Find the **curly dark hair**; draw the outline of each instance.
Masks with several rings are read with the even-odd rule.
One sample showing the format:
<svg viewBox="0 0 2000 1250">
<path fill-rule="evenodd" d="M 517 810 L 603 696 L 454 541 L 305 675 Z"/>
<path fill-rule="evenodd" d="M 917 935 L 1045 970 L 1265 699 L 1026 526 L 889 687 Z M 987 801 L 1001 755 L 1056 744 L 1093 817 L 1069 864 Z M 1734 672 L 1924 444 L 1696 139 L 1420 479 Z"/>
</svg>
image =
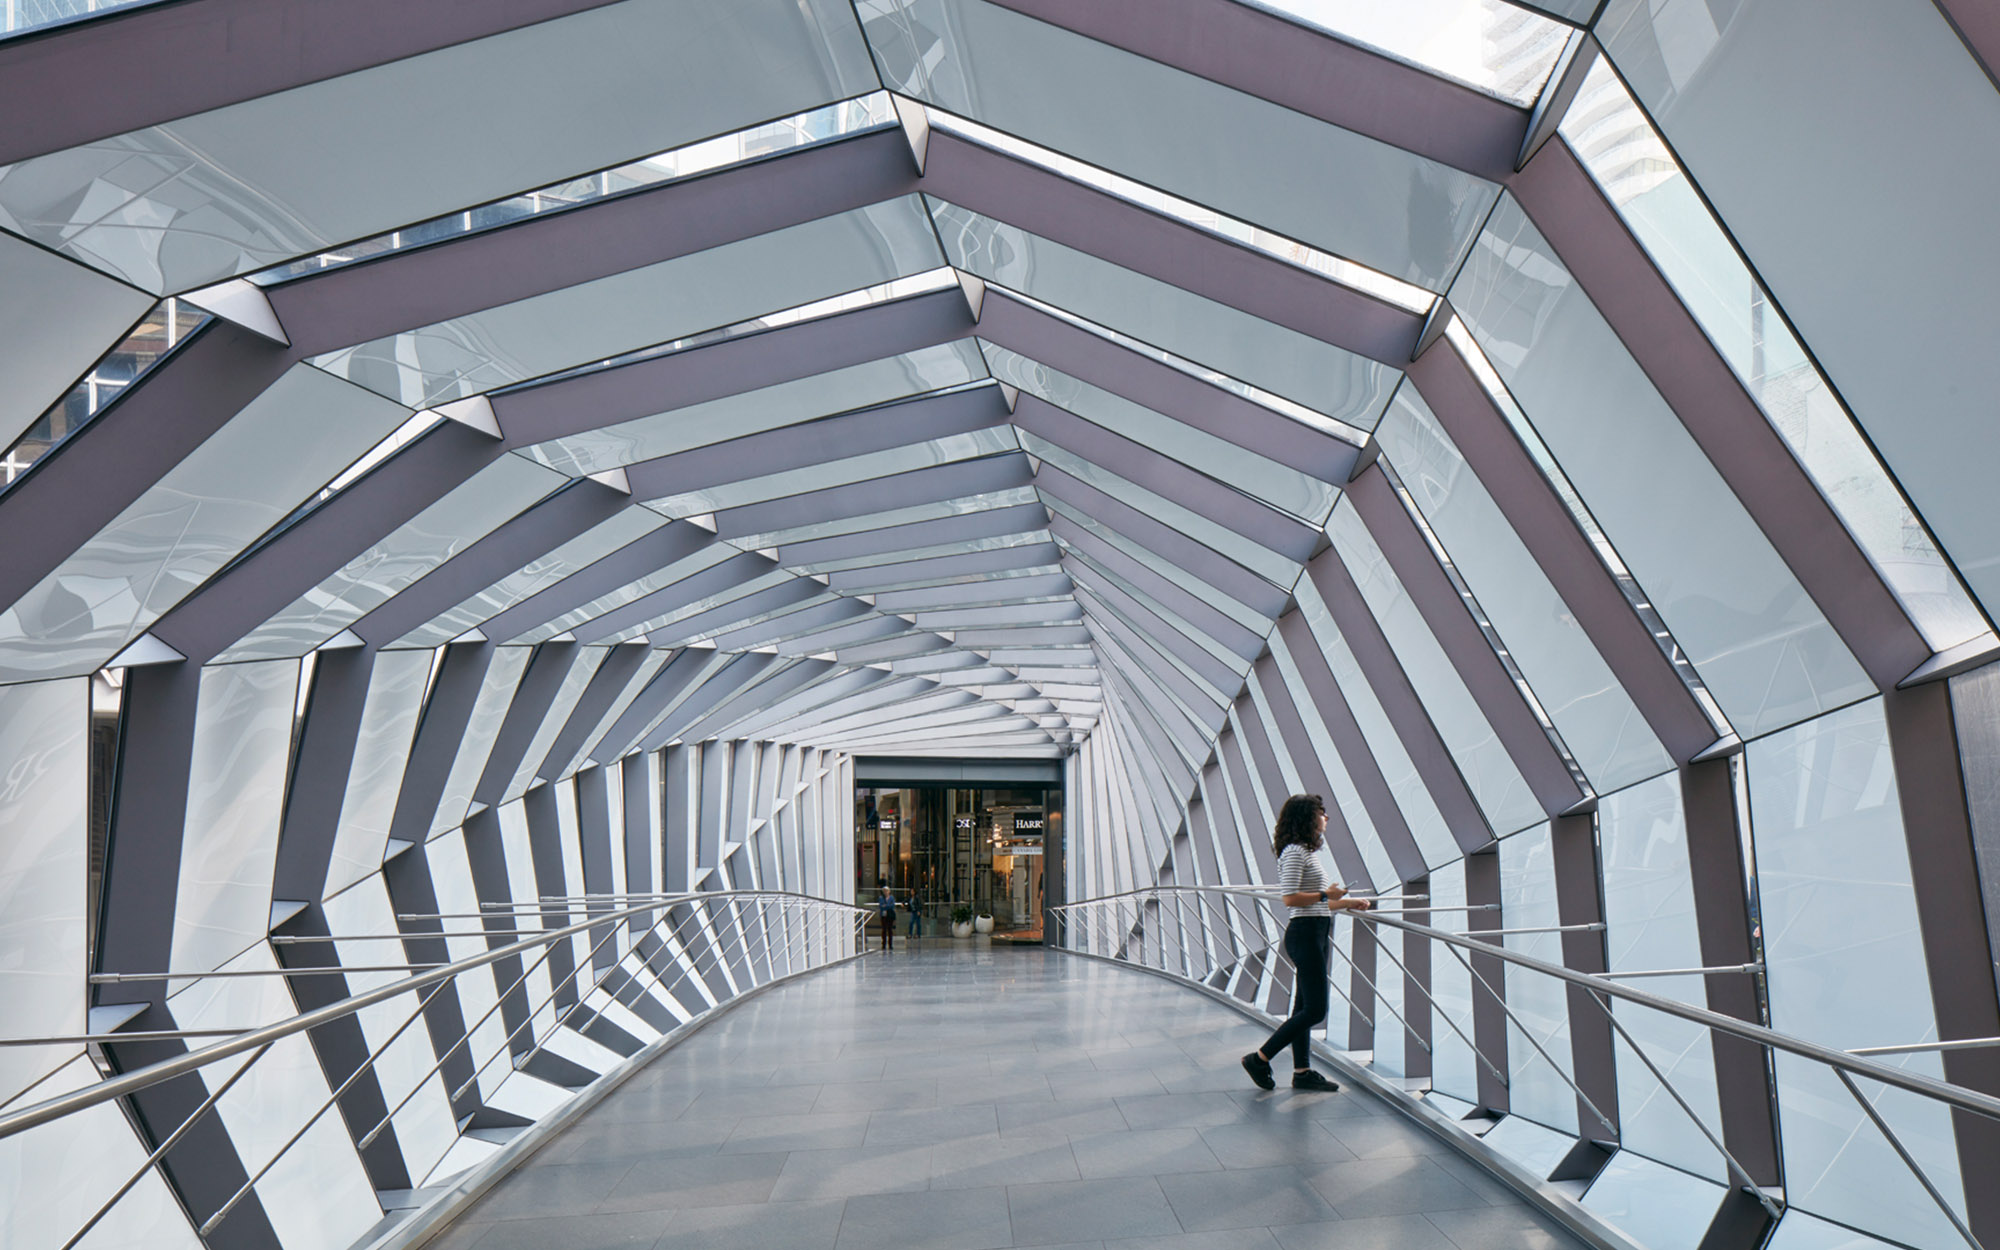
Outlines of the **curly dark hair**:
<svg viewBox="0 0 2000 1250">
<path fill-rule="evenodd" d="M 1274 852 L 1281 854 L 1288 845 L 1300 844 L 1315 852 L 1321 848 L 1323 840 L 1319 827 L 1319 819 L 1325 812 L 1324 801 L 1320 795 L 1298 794 L 1286 798 L 1277 818 L 1273 842 Z"/>
</svg>

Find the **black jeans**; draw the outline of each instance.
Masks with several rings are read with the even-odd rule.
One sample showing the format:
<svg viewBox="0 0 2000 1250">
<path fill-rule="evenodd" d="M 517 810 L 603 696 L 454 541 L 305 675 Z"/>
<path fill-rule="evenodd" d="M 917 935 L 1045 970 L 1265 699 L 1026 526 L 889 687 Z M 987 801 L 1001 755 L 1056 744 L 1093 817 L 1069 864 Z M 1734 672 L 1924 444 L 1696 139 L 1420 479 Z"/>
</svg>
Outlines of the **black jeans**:
<svg viewBox="0 0 2000 1250">
<path fill-rule="evenodd" d="M 1295 968 L 1295 987 L 1292 1013 L 1271 1036 L 1260 1050 L 1272 1058 L 1287 1044 L 1292 1047 L 1295 1070 L 1310 1067 L 1309 1045 L 1311 1029 L 1326 1019 L 1329 1002 L 1329 984 L 1327 950 L 1331 932 L 1332 918 L 1323 916 L 1300 916 L 1289 920 L 1283 940 L 1284 952 Z"/>
</svg>

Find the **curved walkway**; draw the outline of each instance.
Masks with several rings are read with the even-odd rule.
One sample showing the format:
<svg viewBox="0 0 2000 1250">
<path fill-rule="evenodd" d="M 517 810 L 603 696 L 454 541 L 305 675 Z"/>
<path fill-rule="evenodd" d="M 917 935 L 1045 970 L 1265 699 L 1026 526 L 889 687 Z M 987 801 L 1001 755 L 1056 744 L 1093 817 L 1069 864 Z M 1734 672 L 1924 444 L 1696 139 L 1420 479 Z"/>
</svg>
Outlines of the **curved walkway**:
<svg viewBox="0 0 2000 1250">
<path fill-rule="evenodd" d="M 1151 975 L 1040 949 L 959 945 L 877 955 L 777 988 L 731 1011 L 641 1072 L 502 1183 L 429 1245 L 440 1250 L 597 1250 L 604 1247 L 723 1250 L 980 1250 L 1006 1246 L 1161 1247 L 1167 1250 L 1567 1250 L 1581 1244 L 1547 1224 L 1506 1189 L 1369 1094 L 1260 1093 L 1237 1065 L 1262 1032 L 1228 1008 Z"/>
</svg>

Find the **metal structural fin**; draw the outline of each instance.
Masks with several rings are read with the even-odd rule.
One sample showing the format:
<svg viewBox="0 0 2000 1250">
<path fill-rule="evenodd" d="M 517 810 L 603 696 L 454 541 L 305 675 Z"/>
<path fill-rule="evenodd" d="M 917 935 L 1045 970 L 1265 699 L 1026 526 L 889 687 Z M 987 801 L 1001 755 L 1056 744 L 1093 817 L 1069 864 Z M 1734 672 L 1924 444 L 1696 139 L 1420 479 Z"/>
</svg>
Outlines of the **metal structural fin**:
<svg viewBox="0 0 2000 1250">
<path fill-rule="evenodd" d="M 1935 654 L 1914 669 L 1897 683 L 1898 690 L 1948 678 L 1981 666 L 2000 656 L 2000 637 L 1990 631 Z"/>
<path fill-rule="evenodd" d="M 1528 128 L 1515 164 L 1516 171 L 1523 169 L 1549 139 L 1555 135 L 1563 118 L 1600 54 L 1598 44 L 1589 31 L 1578 29 L 1572 31 L 1543 90 L 1537 100 L 1530 117 Z"/>
<path fill-rule="evenodd" d="M 1455 311 L 1446 297 L 1440 296 L 1434 300 L 1421 328 L 1410 358 L 1413 362 L 1419 358 L 1439 339 L 1443 337 L 1455 315 Z"/>
<path fill-rule="evenodd" d="M 282 346 L 290 346 L 290 340 L 263 289 L 247 280 L 237 278 L 178 297 L 189 304 Z"/>
<path fill-rule="evenodd" d="M 980 277 L 962 270 L 954 269 L 953 271 L 966 298 L 973 321 L 977 323 L 981 317 L 987 285 Z"/>
<path fill-rule="evenodd" d="M 271 905 L 269 915 L 268 930 L 274 932 L 306 910 L 309 905 L 306 901 L 292 900 L 274 900 Z"/>
<path fill-rule="evenodd" d="M 183 661 L 186 657 L 182 653 L 148 633 L 140 636 L 122 650 L 104 666 L 110 669 L 139 667 Z"/>
<path fill-rule="evenodd" d="M 88 1033 L 95 1035 L 114 1033 L 144 1014 L 151 1004 L 143 1002 L 95 1006 L 88 1008 L 86 1027 Z"/>
<path fill-rule="evenodd" d="M 368 644 L 350 629 L 344 629 L 315 649 L 321 651 L 342 650 L 360 648 Z"/>
<path fill-rule="evenodd" d="M 434 411 L 443 418 L 465 425 L 499 439 L 504 436 L 496 415 L 488 398 L 483 395 L 477 395 L 437 407 Z"/>
<path fill-rule="evenodd" d="M 608 470 L 587 475 L 589 480 L 600 483 L 628 496 L 633 493 L 626 470 L 622 467 L 615 467 Z"/>
<path fill-rule="evenodd" d="M 998 383 L 1003 398 L 1010 414 L 1016 411 L 1020 395 L 1019 388 L 1004 382 Z"/>
<path fill-rule="evenodd" d="M 926 108 L 922 103 L 893 93 L 891 99 L 900 124 L 910 147 L 919 177 L 925 173 L 930 126 Z"/>
</svg>

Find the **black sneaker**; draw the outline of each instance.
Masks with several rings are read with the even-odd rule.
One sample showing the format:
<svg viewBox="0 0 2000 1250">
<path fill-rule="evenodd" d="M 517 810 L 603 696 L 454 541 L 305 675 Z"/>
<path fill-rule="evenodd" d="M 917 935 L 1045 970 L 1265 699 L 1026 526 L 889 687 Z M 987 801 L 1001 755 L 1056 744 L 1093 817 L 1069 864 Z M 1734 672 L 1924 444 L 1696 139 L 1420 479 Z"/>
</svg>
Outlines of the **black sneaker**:
<svg viewBox="0 0 2000 1250">
<path fill-rule="evenodd" d="M 1297 1090 L 1333 1093 L 1340 1089 L 1338 1084 L 1314 1070 L 1306 1070 L 1293 1073 L 1292 1087 Z"/>
<path fill-rule="evenodd" d="M 1276 1088 L 1271 1063 L 1253 1051 L 1242 1058 L 1241 1062 L 1243 1067 L 1257 1086 L 1265 1091 Z"/>
</svg>

